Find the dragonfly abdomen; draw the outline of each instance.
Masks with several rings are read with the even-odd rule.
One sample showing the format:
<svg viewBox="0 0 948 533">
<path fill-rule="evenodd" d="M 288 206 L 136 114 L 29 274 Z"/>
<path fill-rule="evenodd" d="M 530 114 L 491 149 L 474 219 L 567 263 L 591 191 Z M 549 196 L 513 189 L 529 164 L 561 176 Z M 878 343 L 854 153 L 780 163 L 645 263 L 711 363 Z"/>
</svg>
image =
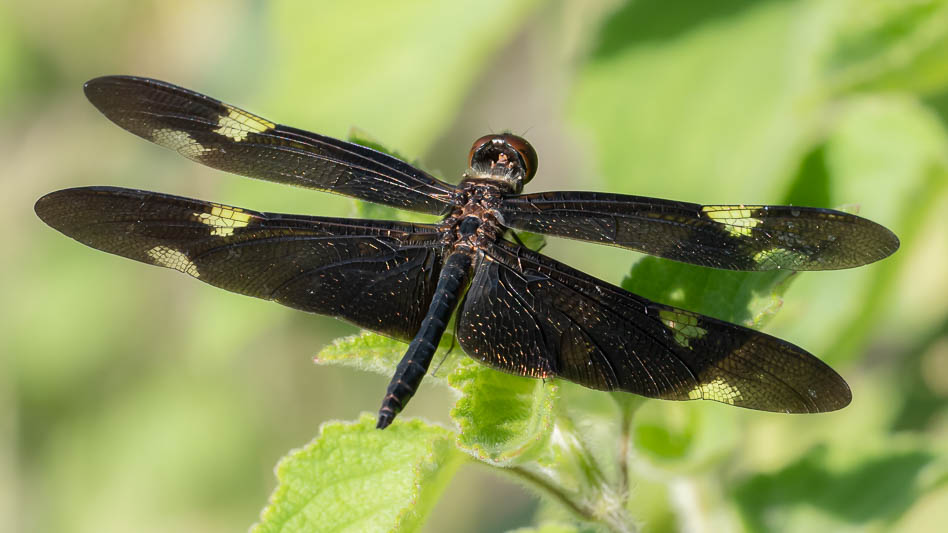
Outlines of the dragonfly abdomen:
<svg viewBox="0 0 948 533">
<path fill-rule="evenodd" d="M 456 307 L 461 294 L 470 277 L 471 257 L 464 252 L 449 255 L 443 265 L 435 292 L 426 315 L 418 332 L 411 342 L 405 355 L 398 365 L 388 388 L 379 412 L 377 428 L 382 430 L 390 424 L 411 398 L 425 375 L 452 313 Z"/>
</svg>

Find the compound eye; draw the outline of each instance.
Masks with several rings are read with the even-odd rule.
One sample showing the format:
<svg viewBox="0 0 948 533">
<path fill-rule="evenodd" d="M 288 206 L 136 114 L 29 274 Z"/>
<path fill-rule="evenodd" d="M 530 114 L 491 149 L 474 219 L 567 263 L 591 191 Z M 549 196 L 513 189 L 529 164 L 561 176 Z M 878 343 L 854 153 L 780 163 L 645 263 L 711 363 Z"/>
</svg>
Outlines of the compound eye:
<svg viewBox="0 0 948 533">
<path fill-rule="evenodd" d="M 500 136 L 506 144 L 514 148 L 519 155 L 522 162 L 524 170 L 523 183 L 529 182 L 534 176 L 536 172 L 538 164 L 538 158 L 535 150 L 530 143 L 523 138 L 519 136 L 511 134 L 504 134 Z"/>
<path fill-rule="evenodd" d="M 517 191 L 534 176 L 538 162 L 536 153 L 532 146 L 524 139 L 518 136 L 509 133 L 486 135 L 476 140 L 473 145 L 469 155 L 471 168 L 478 172 L 484 172 L 489 174 L 502 175 L 507 179 L 515 179 L 516 183 L 512 184 Z"/>
<path fill-rule="evenodd" d="M 475 155 L 478 151 L 492 144 L 496 138 L 498 139 L 502 136 L 494 134 L 489 134 L 481 137 L 474 141 L 470 151 L 468 160 L 471 164 L 473 166 Z"/>
</svg>

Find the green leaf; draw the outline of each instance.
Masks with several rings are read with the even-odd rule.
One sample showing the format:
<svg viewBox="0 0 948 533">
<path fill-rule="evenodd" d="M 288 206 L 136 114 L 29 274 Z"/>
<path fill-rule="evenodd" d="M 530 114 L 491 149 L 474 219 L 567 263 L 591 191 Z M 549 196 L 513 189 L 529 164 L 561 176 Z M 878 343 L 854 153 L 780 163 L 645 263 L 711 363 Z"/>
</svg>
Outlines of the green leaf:
<svg viewBox="0 0 948 533">
<path fill-rule="evenodd" d="M 827 161 L 827 143 L 821 143 L 811 148 L 802 159 L 794 177 L 789 186 L 788 192 L 784 196 L 782 202 L 788 205 L 819 207 L 831 206 L 834 202 L 831 197 L 831 174 Z"/>
<path fill-rule="evenodd" d="M 318 364 L 333 364 L 368 371 L 387 376 L 391 376 L 395 368 L 405 354 L 408 347 L 407 343 L 366 331 L 338 339 L 321 350 L 313 359 Z M 434 360 L 439 362 L 439 358 L 444 358 L 444 362 L 439 364 L 438 372 L 430 372 L 425 376 L 426 381 L 446 382 L 446 376 L 455 370 L 466 357 L 450 355 L 444 356 L 452 344 L 453 334 L 444 333 Z M 453 349 L 459 353 L 459 349 L 455 343 Z"/>
<path fill-rule="evenodd" d="M 845 526 L 890 523 L 903 515 L 922 494 L 933 487 L 930 471 L 936 456 L 919 446 L 902 446 L 887 442 L 885 451 L 849 459 L 846 466 L 840 466 L 828 456 L 828 449 L 821 446 L 813 449 L 793 463 L 775 472 L 756 474 L 736 487 L 733 494 L 750 531 L 789 530 L 839 530 Z"/>
<path fill-rule="evenodd" d="M 745 1 L 689 2 L 668 10 L 666 1 L 648 0 L 626 3 L 605 23 L 603 40 L 579 74 L 573 101 L 573 117 L 592 133 L 598 165 L 609 191 L 711 203 L 762 202 L 780 186 L 779 179 L 797 164 L 797 158 L 815 124 L 814 117 L 805 115 L 810 78 L 799 72 L 817 53 L 810 34 L 796 28 L 825 16 L 807 3 Z"/>
<path fill-rule="evenodd" d="M 453 448 L 451 431 L 418 420 L 398 421 L 384 431 L 375 430 L 375 417 L 365 414 L 355 423 L 334 422 L 323 424 L 318 439 L 283 459 L 277 467 L 278 484 L 253 533 L 267 532 L 416 531 L 421 525 L 448 481 L 467 457 Z"/>
<path fill-rule="evenodd" d="M 429 373 L 424 380 L 448 384 L 462 393 L 451 413 L 460 428 L 457 444 L 463 450 L 483 461 L 500 466 L 520 463 L 533 457 L 530 452 L 542 449 L 553 424 L 553 413 L 558 387 L 552 382 L 506 374 L 477 363 L 459 352 L 457 356 L 448 356 L 437 372 Z M 389 376 L 404 355 L 407 345 L 402 342 L 368 332 L 340 339 L 323 349 L 314 359 L 321 364 L 337 364 L 370 371 Z M 445 353 L 452 342 L 451 334 L 444 334 L 438 353 Z"/>
<path fill-rule="evenodd" d="M 535 457 L 535 453 L 544 449 L 554 423 L 554 410 L 559 389 L 554 381 L 546 381 L 506 374 L 479 364 L 467 358 L 448 378 L 449 384 L 463 394 L 450 413 L 461 430 L 456 443 L 460 448 L 482 461 L 498 466 L 509 466 L 529 461 Z"/>
<path fill-rule="evenodd" d="M 710 402 L 680 402 L 648 401 L 638 410 L 632 424 L 631 437 L 637 457 L 648 466 L 650 477 L 668 482 L 681 475 L 700 475 L 720 464 L 723 459 L 732 456 L 735 446 L 739 445 L 742 432 L 741 423 L 747 422 L 754 414 Z"/>
<path fill-rule="evenodd" d="M 636 449 L 646 452 L 654 458 L 669 459 L 678 459 L 686 456 L 690 451 L 698 429 L 699 421 L 698 410 L 691 409 L 684 413 L 683 420 L 670 420 L 666 418 L 653 421 L 638 421 L 634 424 L 633 439 Z"/>
<path fill-rule="evenodd" d="M 418 161 L 412 160 L 406 156 L 394 150 L 387 148 L 383 143 L 366 131 L 357 127 L 353 127 L 349 130 L 348 141 L 361 145 L 392 156 L 415 166 L 419 166 Z"/>
<path fill-rule="evenodd" d="M 516 236 L 513 240 L 534 251 L 539 251 L 546 246 L 546 237 L 541 234 L 524 231 L 516 231 L 511 234 Z"/>
<path fill-rule="evenodd" d="M 652 300 L 751 327 L 758 327 L 777 311 L 781 304 L 781 297 L 788 287 L 795 273 L 789 271 L 741 272 L 718 270 L 651 257 L 646 257 L 634 265 L 622 283 L 622 287 Z"/>
<path fill-rule="evenodd" d="M 930 224 L 938 221 L 936 211 L 948 192 L 948 164 L 944 147 L 948 142 L 944 125 L 937 116 L 914 99 L 900 95 L 852 97 L 839 106 L 833 127 L 826 137 L 825 164 L 831 176 L 831 197 L 836 202 L 860 202 L 862 214 L 892 229 L 901 241 L 901 248 L 892 256 L 874 265 L 838 273 L 821 273 L 812 277 L 833 276 L 834 281 L 811 289 L 811 279 L 796 288 L 794 293 L 809 304 L 804 312 L 795 313 L 792 323 L 784 324 L 788 337 L 808 339 L 807 348 L 836 362 L 858 356 L 864 343 L 878 330 L 879 320 L 885 314 L 888 329 L 920 332 L 940 319 L 936 313 L 916 313 L 917 309 L 932 307 L 924 302 L 931 293 L 930 287 L 917 291 L 900 289 L 902 308 L 893 312 L 893 296 L 903 268 L 920 247 L 928 247 Z"/>
<path fill-rule="evenodd" d="M 938 88 L 948 79 L 948 20 L 945 0 L 906 2 L 898 0 L 857 0 L 833 2 L 749 2 L 738 0 L 681 3 L 674 11 L 658 0 L 629 1 L 605 21 L 599 45 L 580 71 L 573 100 L 573 116 L 590 131 L 595 142 L 596 160 L 610 190 L 709 203 L 764 202 L 778 194 L 805 152 L 824 133 L 840 96 L 872 83 L 909 88 Z"/>
<path fill-rule="evenodd" d="M 824 73 L 836 92 L 874 89 L 897 89 L 927 92 L 939 89 L 948 81 L 948 66 L 944 59 L 948 49 L 948 2 L 941 0 L 912 1 L 892 0 L 860 0 L 848 2 L 849 6 L 841 5 L 840 27 L 836 29 L 831 45 L 824 61 Z"/>
<path fill-rule="evenodd" d="M 366 219 L 397 220 L 412 222 L 431 222 L 441 218 L 438 216 L 418 213 L 402 210 L 390 206 L 352 199 L 354 210 L 354 217 Z M 386 147 L 379 141 L 361 129 L 353 127 L 349 133 L 348 140 L 352 142 L 390 155 L 412 165 L 420 168 L 420 163 Z"/>
</svg>

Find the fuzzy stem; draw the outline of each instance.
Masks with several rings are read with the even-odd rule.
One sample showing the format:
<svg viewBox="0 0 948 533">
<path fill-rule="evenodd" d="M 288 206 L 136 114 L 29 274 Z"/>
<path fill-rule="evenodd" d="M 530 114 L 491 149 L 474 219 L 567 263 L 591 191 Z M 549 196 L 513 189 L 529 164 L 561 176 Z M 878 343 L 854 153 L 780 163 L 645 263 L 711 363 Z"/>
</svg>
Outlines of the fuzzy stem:
<svg viewBox="0 0 948 533">
<path fill-rule="evenodd" d="M 608 482 L 595 458 L 588 450 L 568 417 L 562 414 L 557 420 L 550 438 L 551 453 L 549 466 L 542 466 L 543 462 L 514 466 L 509 471 L 539 487 L 583 520 L 602 525 L 614 533 L 633 533 L 638 530 L 624 508 L 627 491 Z"/>
</svg>

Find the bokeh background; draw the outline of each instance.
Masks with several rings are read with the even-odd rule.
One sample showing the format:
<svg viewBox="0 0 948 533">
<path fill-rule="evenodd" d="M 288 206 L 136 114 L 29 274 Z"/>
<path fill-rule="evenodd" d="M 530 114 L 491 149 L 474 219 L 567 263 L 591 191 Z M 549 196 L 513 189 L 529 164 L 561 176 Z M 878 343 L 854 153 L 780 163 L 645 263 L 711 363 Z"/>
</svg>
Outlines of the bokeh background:
<svg viewBox="0 0 948 533">
<path fill-rule="evenodd" d="M 851 271 L 799 275 L 766 330 L 817 353 L 849 380 L 854 404 L 839 413 L 810 417 L 785 417 L 696 404 L 655 407 L 652 434 L 670 450 L 666 457 L 637 460 L 631 499 L 645 531 L 804 530 L 932 531 L 948 521 L 948 417 L 948 133 L 948 2 L 932 0 L 509 1 L 389 2 L 140 1 L 30 2 L 0 1 L 0 296 L 0 531 L 235 531 L 253 524 L 276 482 L 271 470 L 282 455 L 314 438 L 321 422 L 375 411 L 388 379 L 348 369 L 313 365 L 310 358 L 332 339 L 356 332 L 347 324 L 220 291 L 175 273 L 99 253 L 68 239 L 42 224 L 31 211 L 36 198 L 58 188 L 97 184 L 143 188 L 269 211 L 346 216 L 355 211 L 348 199 L 239 178 L 201 167 L 131 136 L 101 117 L 81 94 L 84 80 L 117 73 L 156 77 L 212 95 L 278 122 L 343 138 L 355 127 L 449 181 L 457 181 L 471 141 L 486 132 L 507 130 L 526 135 L 540 154 L 539 174 L 528 190 L 587 189 L 656 196 L 705 203 L 793 203 L 826 206 L 858 205 L 860 213 L 895 230 L 903 249 L 883 263 Z M 500 531 L 530 524 L 540 504 L 528 490 L 483 468 L 466 467 L 434 510 L 428 531 Z M 640 256 L 619 250 L 551 240 L 546 253 L 617 284 Z M 450 392 L 425 386 L 404 414 L 449 423 Z"/>
</svg>

